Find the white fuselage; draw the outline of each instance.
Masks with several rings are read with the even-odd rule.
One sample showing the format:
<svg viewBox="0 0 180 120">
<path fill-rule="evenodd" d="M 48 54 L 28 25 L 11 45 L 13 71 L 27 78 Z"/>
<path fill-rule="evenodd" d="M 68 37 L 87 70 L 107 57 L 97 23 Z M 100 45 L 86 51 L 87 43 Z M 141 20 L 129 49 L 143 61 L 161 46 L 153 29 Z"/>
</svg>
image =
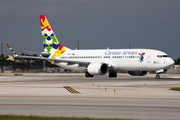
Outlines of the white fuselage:
<svg viewBox="0 0 180 120">
<path fill-rule="evenodd" d="M 96 49 L 98 50 L 68 50 L 63 53 L 60 57 L 54 59 L 59 59 L 76 61 L 89 62 L 90 64 L 93 63 L 106 63 L 109 67 L 113 67 L 113 70 L 116 71 L 126 70 L 129 71 L 156 71 L 162 69 L 166 69 L 170 67 L 170 66 L 174 64 L 174 61 L 165 53 L 161 51 L 148 49 L 106 49 L 100 50 Z M 86 66 L 82 66 L 78 64 L 73 64 L 65 62 L 55 62 L 55 64 L 62 67 L 67 69 L 80 70 L 86 70 Z"/>
</svg>

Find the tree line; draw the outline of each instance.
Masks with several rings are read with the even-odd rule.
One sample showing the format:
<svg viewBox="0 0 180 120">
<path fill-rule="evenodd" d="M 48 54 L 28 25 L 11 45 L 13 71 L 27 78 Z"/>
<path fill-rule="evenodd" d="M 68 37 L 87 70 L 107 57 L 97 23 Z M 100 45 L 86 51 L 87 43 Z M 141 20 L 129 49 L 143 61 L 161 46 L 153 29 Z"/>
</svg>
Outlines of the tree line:
<svg viewBox="0 0 180 120">
<path fill-rule="evenodd" d="M 178 59 L 173 61 L 175 61 L 175 65 L 180 65 L 180 58 L 176 58 Z"/>
</svg>

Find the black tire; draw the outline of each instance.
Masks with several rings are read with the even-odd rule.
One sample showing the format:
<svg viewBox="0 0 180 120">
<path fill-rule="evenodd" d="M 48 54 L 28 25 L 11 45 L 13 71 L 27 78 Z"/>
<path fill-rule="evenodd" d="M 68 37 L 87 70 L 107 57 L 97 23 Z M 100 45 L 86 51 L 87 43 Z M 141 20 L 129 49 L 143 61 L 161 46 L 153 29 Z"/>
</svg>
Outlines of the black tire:
<svg viewBox="0 0 180 120">
<path fill-rule="evenodd" d="M 94 75 L 92 75 L 87 72 L 85 73 L 85 77 L 94 77 Z"/>
<path fill-rule="evenodd" d="M 116 78 L 117 76 L 117 74 L 114 70 L 113 72 L 109 72 L 109 78 Z"/>
<path fill-rule="evenodd" d="M 89 74 L 90 73 L 86 72 L 85 73 L 85 77 L 89 77 L 88 73 Z"/>
<path fill-rule="evenodd" d="M 156 75 L 156 79 L 160 79 L 160 75 Z"/>
</svg>

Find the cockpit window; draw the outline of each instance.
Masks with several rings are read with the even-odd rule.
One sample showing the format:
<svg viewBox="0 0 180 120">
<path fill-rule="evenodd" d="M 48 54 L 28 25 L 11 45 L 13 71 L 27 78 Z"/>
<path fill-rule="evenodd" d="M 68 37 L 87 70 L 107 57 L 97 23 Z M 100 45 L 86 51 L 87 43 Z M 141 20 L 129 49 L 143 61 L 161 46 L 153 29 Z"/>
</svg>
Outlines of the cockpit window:
<svg viewBox="0 0 180 120">
<path fill-rule="evenodd" d="M 163 55 L 163 57 L 169 57 L 169 55 Z"/>
<path fill-rule="evenodd" d="M 157 55 L 158 58 L 162 58 L 162 55 Z"/>
<path fill-rule="evenodd" d="M 158 58 L 167 57 L 169 57 L 169 55 L 157 55 Z"/>
</svg>

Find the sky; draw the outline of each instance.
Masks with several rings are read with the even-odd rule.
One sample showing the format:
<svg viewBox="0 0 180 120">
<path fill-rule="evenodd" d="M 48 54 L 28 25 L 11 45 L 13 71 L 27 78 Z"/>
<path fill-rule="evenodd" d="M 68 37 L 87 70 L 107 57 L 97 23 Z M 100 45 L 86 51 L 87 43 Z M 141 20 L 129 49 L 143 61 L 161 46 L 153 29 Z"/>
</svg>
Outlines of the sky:
<svg viewBox="0 0 180 120">
<path fill-rule="evenodd" d="M 156 49 L 164 52 L 170 55 L 174 59 L 180 58 L 180 9 L 180 0 L 0 0 L 0 42 L 3 42 L 3 54 L 11 54 L 5 44 L 8 43 L 12 48 L 17 49 L 36 52 L 43 52 L 43 44 L 40 25 L 39 15 L 45 15 L 47 18 L 57 38 L 61 44 L 72 49 L 77 49 L 77 42 L 79 39 L 79 45 L 80 49 L 106 49 L 107 47 L 110 49 L 128 49 L 130 43 L 132 48 Z"/>
</svg>

